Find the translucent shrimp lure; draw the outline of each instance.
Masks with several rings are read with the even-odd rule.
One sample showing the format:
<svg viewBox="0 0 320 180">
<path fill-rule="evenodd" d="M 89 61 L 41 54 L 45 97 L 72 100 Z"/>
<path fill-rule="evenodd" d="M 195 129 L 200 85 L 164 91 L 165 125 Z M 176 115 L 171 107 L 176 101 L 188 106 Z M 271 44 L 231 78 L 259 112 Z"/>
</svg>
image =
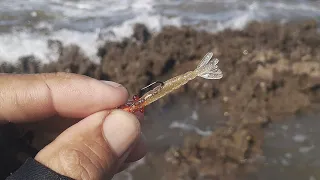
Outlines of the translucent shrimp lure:
<svg viewBox="0 0 320 180">
<path fill-rule="evenodd" d="M 137 95 L 133 96 L 132 100 L 130 100 L 125 104 L 119 107 L 119 108 L 127 111 L 133 113 L 138 112 L 136 111 L 144 112 L 144 107 L 154 102 L 173 91 L 177 89 L 199 76 L 206 79 L 220 79 L 224 76 L 222 72 L 217 65 L 219 61 L 218 59 L 212 59 L 213 53 L 209 51 L 203 58 L 195 70 L 187 72 L 181 75 L 172 78 L 164 82 L 157 81 L 143 88 L 142 88 L 140 92 L 145 90 L 157 84 L 154 88 L 147 92 L 141 97 Z"/>
</svg>

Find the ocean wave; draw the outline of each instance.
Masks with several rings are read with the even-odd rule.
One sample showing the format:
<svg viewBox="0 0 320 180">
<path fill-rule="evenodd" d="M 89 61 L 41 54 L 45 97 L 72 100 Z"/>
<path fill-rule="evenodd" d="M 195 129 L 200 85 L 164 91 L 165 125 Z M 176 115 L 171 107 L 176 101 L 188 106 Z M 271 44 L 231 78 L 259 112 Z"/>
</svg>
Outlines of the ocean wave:
<svg viewBox="0 0 320 180">
<path fill-rule="evenodd" d="M 30 0 L 26 1 L 12 0 L 5 0 L 0 2 L 0 12 L 5 16 L 7 11 L 14 15 L 12 19 L 0 20 L 2 26 L 8 25 L 8 28 L 12 31 L 0 33 L 0 61 L 8 61 L 14 63 L 22 56 L 32 55 L 39 59 L 44 63 L 54 61 L 57 56 L 47 48 L 47 41 L 50 39 L 60 40 L 64 45 L 73 44 L 77 44 L 93 62 L 99 63 L 99 59 L 96 55 L 97 49 L 104 41 L 109 40 L 118 41 L 133 34 L 133 25 L 136 23 L 143 23 L 154 33 L 161 31 L 162 27 L 168 25 L 180 26 L 183 25 L 193 25 L 198 28 L 214 32 L 218 32 L 228 28 L 233 29 L 242 29 L 251 21 L 261 21 L 273 19 L 284 21 L 289 20 L 288 18 L 294 19 L 300 17 L 320 17 L 320 3 L 308 1 L 299 2 L 275 1 L 269 1 L 265 2 L 249 0 L 208 1 L 204 0 L 172 1 L 174 0 L 159 1 L 151 0 L 109 0 L 105 1 L 99 0 L 95 0 L 91 1 L 87 0 L 74 1 L 68 0 Z"/>
<path fill-rule="evenodd" d="M 181 129 L 187 131 L 193 131 L 202 136 L 210 136 L 212 133 L 212 131 L 206 131 L 202 130 L 194 125 L 181 122 L 180 122 L 175 121 L 171 123 L 169 127 L 171 129 Z"/>
</svg>

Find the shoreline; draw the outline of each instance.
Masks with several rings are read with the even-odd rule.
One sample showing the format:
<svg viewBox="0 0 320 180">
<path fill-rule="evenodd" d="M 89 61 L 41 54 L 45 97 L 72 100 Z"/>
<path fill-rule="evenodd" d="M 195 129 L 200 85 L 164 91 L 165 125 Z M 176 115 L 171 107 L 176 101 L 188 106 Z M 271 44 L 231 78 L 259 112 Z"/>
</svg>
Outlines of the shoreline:
<svg viewBox="0 0 320 180">
<path fill-rule="evenodd" d="M 41 65 L 30 57 L 23 58 L 17 66 L 0 64 L 0 72 L 17 73 L 35 73 L 63 71 L 86 75 L 94 78 L 115 81 L 124 85 L 129 91 L 131 95 L 137 92 L 142 87 L 156 80 L 163 80 L 168 76 L 172 77 L 194 68 L 202 57 L 211 50 L 220 61 L 218 65 L 224 74 L 223 79 L 211 81 L 200 79 L 195 80 L 160 101 L 164 104 L 170 102 L 170 97 L 175 97 L 182 93 L 186 93 L 203 102 L 209 102 L 213 100 L 219 100 L 222 104 L 223 113 L 228 119 L 224 127 L 218 128 L 210 137 L 203 137 L 196 141 L 187 139 L 184 147 L 169 149 L 165 156 L 172 169 L 170 173 L 163 175 L 175 179 L 186 179 L 192 173 L 195 178 L 234 179 L 245 171 L 252 171 L 252 168 L 257 166 L 255 160 L 264 154 L 262 150 L 264 129 L 269 123 L 278 121 L 287 116 L 293 115 L 320 103 L 320 32 L 315 21 L 305 21 L 307 22 L 282 25 L 267 22 L 263 23 L 252 22 L 244 30 L 226 30 L 216 33 L 195 30 L 189 27 L 167 27 L 155 35 L 151 35 L 144 25 L 136 25 L 133 37 L 126 39 L 121 42 L 106 42 L 104 46 L 100 48 L 98 53 L 101 58 L 101 65 L 96 65 L 87 58 L 83 56 L 76 46 L 63 47 L 59 42 L 55 41 L 50 44 L 60 52 L 60 56 L 57 62 Z M 179 156 L 175 155 L 178 150 Z M 186 160 L 180 162 L 181 158 Z"/>
</svg>

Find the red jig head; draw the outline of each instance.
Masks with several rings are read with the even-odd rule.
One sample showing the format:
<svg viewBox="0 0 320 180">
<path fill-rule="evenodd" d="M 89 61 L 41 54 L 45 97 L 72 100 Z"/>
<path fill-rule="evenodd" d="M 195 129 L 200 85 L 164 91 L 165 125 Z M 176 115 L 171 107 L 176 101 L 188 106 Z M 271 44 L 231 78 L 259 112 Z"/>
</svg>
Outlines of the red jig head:
<svg viewBox="0 0 320 180">
<path fill-rule="evenodd" d="M 139 98 L 139 96 L 138 95 L 134 95 L 132 99 L 132 100 L 127 101 L 125 104 L 119 107 L 121 109 L 131 113 L 136 113 L 134 112 L 140 111 L 141 113 L 145 113 L 144 112 L 143 100 Z"/>
<path fill-rule="evenodd" d="M 145 91 L 151 88 L 155 85 L 160 84 L 161 87 L 162 85 L 163 87 L 164 83 L 160 81 L 157 81 L 150 84 L 145 87 L 141 88 L 139 93 L 140 97 L 138 95 L 134 95 L 132 99 L 132 100 L 127 101 L 124 105 L 120 106 L 119 108 L 129 112 L 134 113 L 138 111 L 142 112 L 140 113 L 144 113 L 144 111 L 145 103 L 144 105 L 145 99 L 145 97 L 143 95 Z M 141 97 L 143 98 L 140 98 Z"/>
</svg>

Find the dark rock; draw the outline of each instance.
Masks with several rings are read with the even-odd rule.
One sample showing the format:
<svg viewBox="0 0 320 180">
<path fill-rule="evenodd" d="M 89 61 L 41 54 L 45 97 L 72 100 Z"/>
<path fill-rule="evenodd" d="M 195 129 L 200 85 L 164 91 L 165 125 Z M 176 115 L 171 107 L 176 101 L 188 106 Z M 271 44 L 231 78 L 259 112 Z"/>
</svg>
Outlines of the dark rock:
<svg viewBox="0 0 320 180">
<path fill-rule="evenodd" d="M 138 41 L 143 42 L 141 43 L 146 43 L 151 37 L 151 35 L 147 27 L 143 24 L 136 24 L 134 27 L 133 32 L 134 30 L 133 36 L 132 34 L 133 38 L 134 38 Z"/>
<path fill-rule="evenodd" d="M 1 64 L 0 67 L 0 72 L 3 73 L 15 73 L 17 72 L 16 67 L 12 64 L 5 62 Z"/>
<path fill-rule="evenodd" d="M 31 73 L 29 74 L 39 73 L 41 68 L 41 66 L 40 61 L 36 60 L 34 56 L 28 56 L 26 57 L 22 57 L 18 60 L 18 64 L 16 65 L 17 69 L 16 68 L 16 73 Z"/>
<path fill-rule="evenodd" d="M 85 56 L 80 48 L 76 45 L 72 45 L 65 47 L 59 47 L 59 42 L 57 45 L 53 46 L 53 43 L 52 46 L 54 47 L 60 49 L 58 50 L 60 54 L 60 55 L 57 61 L 52 62 L 44 65 L 41 71 L 44 72 L 67 72 L 85 75 L 98 79 L 102 78 L 101 77 L 101 74 L 100 67 L 92 62 L 89 58 Z"/>
</svg>

